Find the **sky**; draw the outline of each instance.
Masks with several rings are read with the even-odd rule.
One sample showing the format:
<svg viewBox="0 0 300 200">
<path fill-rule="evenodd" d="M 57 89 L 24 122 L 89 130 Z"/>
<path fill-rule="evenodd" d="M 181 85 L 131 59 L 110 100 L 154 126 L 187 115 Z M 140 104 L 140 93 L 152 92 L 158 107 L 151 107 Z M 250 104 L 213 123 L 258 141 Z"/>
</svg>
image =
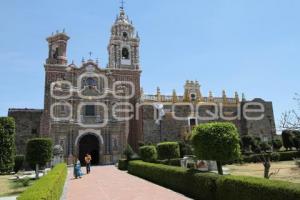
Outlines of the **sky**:
<svg viewBox="0 0 300 200">
<path fill-rule="evenodd" d="M 246 98 L 250 100 L 257 97 L 273 102 L 277 126 L 282 112 L 294 108 L 296 104 L 293 99 L 295 93 L 300 91 L 299 85 L 300 65 L 300 1 L 296 0 L 180 0 L 127 0 L 125 4 L 125 12 L 133 22 L 141 38 L 140 51 L 140 57 L 142 72 L 141 83 L 146 94 L 156 93 L 156 87 L 159 86 L 163 94 L 171 94 L 174 88 L 178 94 L 183 94 L 183 86 L 186 80 L 198 80 L 201 85 L 201 92 L 206 97 L 210 89 L 215 96 L 221 96 L 222 90 L 226 90 L 227 96 L 234 96 L 235 90 L 240 94 L 245 93 Z M 43 66 L 48 53 L 48 47 L 45 38 L 57 30 L 65 29 L 70 38 L 68 45 L 68 58 L 70 63 L 73 59 L 79 65 L 82 57 L 89 58 L 89 52 L 93 52 L 92 58 L 99 58 L 101 67 L 105 67 L 108 60 L 107 46 L 110 34 L 110 29 L 119 11 L 120 1 L 116 0 L 53 0 L 49 1 L 33 0 L 22 1 L 12 0 L 1 0 L 0 6 L 0 116 L 6 116 L 9 108 L 43 108 L 44 82 L 45 75 Z"/>
</svg>

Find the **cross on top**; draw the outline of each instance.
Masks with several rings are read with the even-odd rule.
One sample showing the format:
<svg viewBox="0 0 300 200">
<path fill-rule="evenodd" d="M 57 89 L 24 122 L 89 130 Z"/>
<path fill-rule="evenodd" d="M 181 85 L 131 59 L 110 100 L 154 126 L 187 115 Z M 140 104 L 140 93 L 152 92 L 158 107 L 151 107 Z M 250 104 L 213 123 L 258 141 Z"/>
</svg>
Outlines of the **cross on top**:
<svg viewBox="0 0 300 200">
<path fill-rule="evenodd" d="M 122 0 L 121 0 L 120 4 L 121 2 L 121 7 L 120 7 L 123 11 L 125 2 L 126 1 Z"/>
<path fill-rule="evenodd" d="M 91 50 L 89 53 L 90 59 L 92 55 L 92 54 Z"/>
</svg>

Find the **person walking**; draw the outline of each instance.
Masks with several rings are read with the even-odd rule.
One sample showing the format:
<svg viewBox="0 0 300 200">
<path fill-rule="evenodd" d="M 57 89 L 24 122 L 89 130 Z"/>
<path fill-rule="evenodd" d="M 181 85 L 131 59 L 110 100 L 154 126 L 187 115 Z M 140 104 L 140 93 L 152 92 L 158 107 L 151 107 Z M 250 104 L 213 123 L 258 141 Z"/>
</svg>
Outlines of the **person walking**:
<svg viewBox="0 0 300 200">
<path fill-rule="evenodd" d="M 90 154 L 86 154 L 85 158 L 86 168 L 86 173 L 89 174 L 90 173 L 91 161 L 92 159 Z"/>
</svg>

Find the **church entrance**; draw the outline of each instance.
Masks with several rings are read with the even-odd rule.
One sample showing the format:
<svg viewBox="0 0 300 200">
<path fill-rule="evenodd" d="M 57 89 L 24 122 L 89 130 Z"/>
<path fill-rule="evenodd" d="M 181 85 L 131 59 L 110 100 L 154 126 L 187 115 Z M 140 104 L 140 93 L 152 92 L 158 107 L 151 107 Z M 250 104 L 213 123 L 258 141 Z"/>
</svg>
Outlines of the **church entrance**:
<svg viewBox="0 0 300 200">
<path fill-rule="evenodd" d="M 79 144 L 79 159 L 82 165 L 85 165 L 85 161 L 84 158 L 87 153 L 91 155 L 92 159 L 91 164 L 94 165 L 98 165 L 99 163 L 99 153 L 100 149 L 99 140 L 96 136 L 91 134 L 87 134 L 80 139 Z"/>
</svg>

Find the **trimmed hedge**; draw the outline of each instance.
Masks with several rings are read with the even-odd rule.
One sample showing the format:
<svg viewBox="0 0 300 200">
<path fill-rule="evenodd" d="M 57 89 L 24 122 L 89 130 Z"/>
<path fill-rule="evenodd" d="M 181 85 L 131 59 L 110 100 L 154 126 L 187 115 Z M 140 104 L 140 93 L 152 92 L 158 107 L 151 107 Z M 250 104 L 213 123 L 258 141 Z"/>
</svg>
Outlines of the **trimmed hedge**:
<svg viewBox="0 0 300 200">
<path fill-rule="evenodd" d="M 269 180 L 261 178 L 242 176 L 227 176 L 221 177 L 217 180 L 217 192 L 216 199 L 219 200 L 284 200 L 293 200 L 300 199 L 300 184 L 294 184 L 289 182 L 281 181 Z"/>
<path fill-rule="evenodd" d="M 150 162 L 155 162 L 157 159 L 157 151 L 155 146 L 151 145 L 146 145 L 148 146 L 143 146 L 139 148 L 139 150 L 140 156 L 143 161 Z"/>
<path fill-rule="evenodd" d="M 179 142 L 161 142 L 163 143 L 158 143 L 157 146 L 158 159 L 162 160 L 167 159 L 179 158 L 180 156 L 180 147 L 178 143 Z"/>
<path fill-rule="evenodd" d="M 126 159 L 120 159 L 118 162 L 118 169 L 124 171 L 126 171 L 128 167 L 128 160 Z"/>
<path fill-rule="evenodd" d="M 195 170 L 191 170 L 179 167 L 169 166 L 160 164 L 148 163 L 141 161 L 130 161 L 128 168 L 128 172 L 132 174 L 148 180 L 186 195 L 194 199 L 225 200 L 283 200 L 293 200 L 300 199 L 300 184 L 296 184 L 282 181 L 276 181 L 253 177 L 233 176 L 221 176 L 211 173 L 200 173 Z"/>
<path fill-rule="evenodd" d="M 130 161 L 128 167 L 128 172 L 133 175 L 140 177 L 158 184 L 196 199 L 207 199 L 211 200 L 215 199 L 215 183 L 218 175 L 211 173 L 204 174 L 198 173 L 194 170 L 188 170 L 184 168 L 164 165 L 162 164 L 147 163 L 142 161 Z"/>
<path fill-rule="evenodd" d="M 59 200 L 61 196 L 66 178 L 67 174 L 67 168 L 66 164 L 58 164 L 45 176 L 38 180 L 31 186 L 18 197 L 17 200 L 39 200 L 43 199 L 48 200 Z"/>
<path fill-rule="evenodd" d="M 271 153 L 271 161 L 289 161 L 294 159 L 300 157 L 300 152 L 298 151 L 287 151 L 285 152 L 275 152 Z M 243 162 L 249 163 L 252 162 L 256 163 L 257 162 L 261 162 L 261 158 L 260 158 L 262 154 L 252 154 L 254 155 L 244 156 L 243 157 Z"/>
<path fill-rule="evenodd" d="M 157 160 L 156 163 L 161 164 L 173 166 L 181 166 L 181 162 L 179 161 L 182 159 L 178 158 L 174 158 L 176 159 L 172 159 L 168 160 L 169 159 L 165 160 Z"/>
</svg>

